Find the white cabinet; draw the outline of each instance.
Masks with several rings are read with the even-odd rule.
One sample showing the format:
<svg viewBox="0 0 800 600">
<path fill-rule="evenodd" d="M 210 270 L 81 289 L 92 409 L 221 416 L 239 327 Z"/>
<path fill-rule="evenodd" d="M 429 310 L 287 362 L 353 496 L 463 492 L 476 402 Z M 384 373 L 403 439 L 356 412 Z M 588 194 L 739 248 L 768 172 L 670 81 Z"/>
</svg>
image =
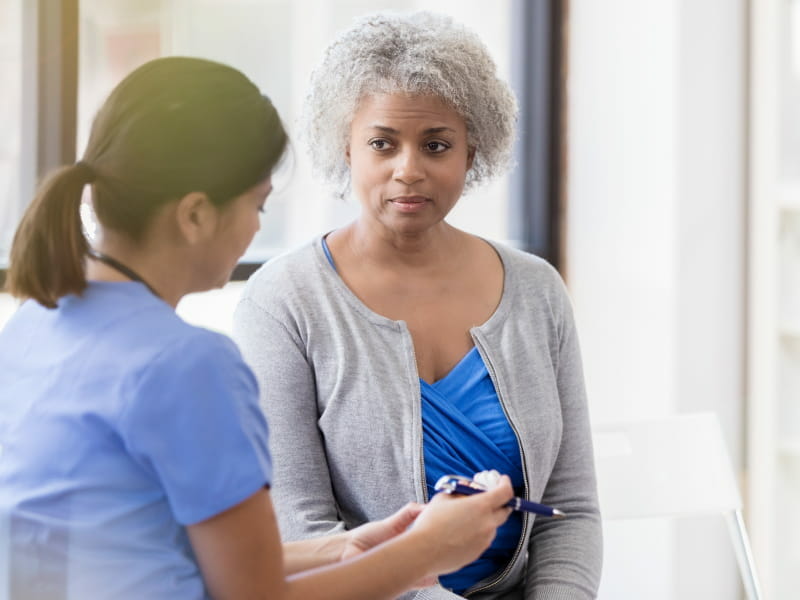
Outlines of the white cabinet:
<svg viewBox="0 0 800 600">
<path fill-rule="evenodd" d="M 758 0 L 751 3 L 751 65 L 750 176 L 748 319 L 748 446 L 747 513 L 756 559 L 764 585 L 765 597 L 779 600 L 795 598 L 800 587 L 800 0 Z"/>
</svg>

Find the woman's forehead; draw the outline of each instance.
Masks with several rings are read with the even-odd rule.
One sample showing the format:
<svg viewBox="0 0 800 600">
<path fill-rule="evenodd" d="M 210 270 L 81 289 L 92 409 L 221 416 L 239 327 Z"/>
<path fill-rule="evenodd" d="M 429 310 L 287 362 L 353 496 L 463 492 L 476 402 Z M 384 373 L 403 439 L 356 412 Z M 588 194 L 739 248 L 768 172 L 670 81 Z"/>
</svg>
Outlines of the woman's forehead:
<svg viewBox="0 0 800 600">
<path fill-rule="evenodd" d="M 438 96 L 430 94 L 410 94 L 397 92 L 375 94 L 364 96 L 359 102 L 353 117 L 353 126 L 361 128 L 366 127 L 387 127 L 389 123 L 401 124 L 405 122 L 428 123 L 432 126 L 449 128 L 459 131 L 465 128 L 464 118 L 448 103 Z"/>
</svg>

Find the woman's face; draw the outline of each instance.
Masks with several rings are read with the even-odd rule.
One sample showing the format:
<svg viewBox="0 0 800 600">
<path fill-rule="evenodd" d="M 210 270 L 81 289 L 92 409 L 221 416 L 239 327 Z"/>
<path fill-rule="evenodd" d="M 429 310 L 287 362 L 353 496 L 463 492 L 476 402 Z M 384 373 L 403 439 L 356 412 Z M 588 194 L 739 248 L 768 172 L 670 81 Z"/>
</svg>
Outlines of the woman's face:
<svg viewBox="0 0 800 600">
<path fill-rule="evenodd" d="M 209 287 L 221 287 L 227 283 L 234 268 L 260 228 L 260 214 L 272 187 L 270 178 L 249 189 L 225 205 L 220 210 L 215 234 L 206 263 L 209 268 L 211 277 L 215 280 L 209 283 Z"/>
<path fill-rule="evenodd" d="M 409 234 L 420 233 L 441 222 L 461 197 L 467 172 L 471 166 L 474 150 L 468 147 L 466 125 L 463 118 L 452 108 L 436 96 L 411 96 L 397 93 L 368 96 L 362 99 L 352 121 L 347 155 L 353 189 L 362 205 L 362 220 L 394 233 Z"/>
</svg>

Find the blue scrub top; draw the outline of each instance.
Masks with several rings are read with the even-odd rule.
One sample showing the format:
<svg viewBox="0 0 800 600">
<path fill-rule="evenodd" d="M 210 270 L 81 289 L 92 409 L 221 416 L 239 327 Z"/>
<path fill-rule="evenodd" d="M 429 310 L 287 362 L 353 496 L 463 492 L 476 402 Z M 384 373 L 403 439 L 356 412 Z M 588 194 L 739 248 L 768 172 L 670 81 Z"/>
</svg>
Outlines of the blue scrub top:
<svg viewBox="0 0 800 600">
<path fill-rule="evenodd" d="M 53 311 L 28 300 L 0 332 L 0 529 L 5 531 L 9 561 L 8 591 L 39 597 L 76 599 L 101 598 L 196 599 L 208 596 L 184 528 L 241 503 L 272 480 L 267 425 L 258 406 L 257 382 L 233 342 L 224 336 L 184 323 L 171 308 L 137 282 L 91 282 L 82 296 L 64 296 Z"/>
</svg>

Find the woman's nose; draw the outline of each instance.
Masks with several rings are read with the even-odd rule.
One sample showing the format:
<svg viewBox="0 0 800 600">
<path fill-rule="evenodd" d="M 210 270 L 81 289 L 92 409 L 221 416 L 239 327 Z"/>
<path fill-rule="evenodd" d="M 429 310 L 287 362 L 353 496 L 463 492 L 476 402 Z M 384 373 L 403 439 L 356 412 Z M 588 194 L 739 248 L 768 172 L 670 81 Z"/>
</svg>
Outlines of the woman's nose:
<svg viewBox="0 0 800 600">
<path fill-rule="evenodd" d="M 409 185 L 424 179 L 424 171 L 422 159 L 416 151 L 412 150 L 408 150 L 397 154 L 394 172 L 394 179 L 404 184 Z"/>
</svg>

